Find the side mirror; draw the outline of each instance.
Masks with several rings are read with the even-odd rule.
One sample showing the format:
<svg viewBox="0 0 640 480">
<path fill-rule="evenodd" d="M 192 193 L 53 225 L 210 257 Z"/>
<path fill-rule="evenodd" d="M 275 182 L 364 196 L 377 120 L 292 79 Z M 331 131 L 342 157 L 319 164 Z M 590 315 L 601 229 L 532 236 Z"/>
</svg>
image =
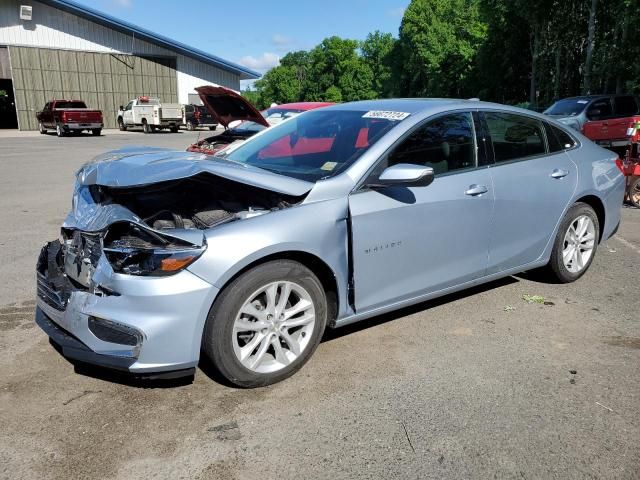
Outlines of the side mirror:
<svg viewBox="0 0 640 480">
<path fill-rule="evenodd" d="M 593 109 L 588 112 L 589 117 L 595 119 L 601 116 L 601 112 L 602 113 L 600 109 Z"/>
<path fill-rule="evenodd" d="M 433 168 L 429 167 L 411 164 L 397 164 L 385 169 L 374 184 L 369 184 L 373 187 L 400 186 L 409 186 L 422 187 L 427 186 L 433 182 L 435 174 Z"/>
<path fill-rule="evenodd" d="M 121 111 L 125 109 L 123 107 L 121 104 L 119 107 L 119 111 L 120 109 Z"/>
</svg>

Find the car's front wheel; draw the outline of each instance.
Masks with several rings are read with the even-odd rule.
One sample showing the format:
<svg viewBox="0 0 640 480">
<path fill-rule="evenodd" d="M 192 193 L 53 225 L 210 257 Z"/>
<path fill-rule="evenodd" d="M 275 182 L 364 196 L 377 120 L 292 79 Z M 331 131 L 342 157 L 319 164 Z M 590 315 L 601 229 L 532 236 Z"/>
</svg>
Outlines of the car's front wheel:
<svg viewBox="0 0 640 480">
<path fill-rule="evenodd" d="M 599 222 L 596 214 L 592 207 L 584 203 L 578 202 L 569 209 L 562 222 L 556 236 L 548 269 L 555 279 L 563 283 L 573 282 L 582 276 L 587 270 L 594 259 L 599 239 Z"/>
<path fill-rule="evenodd" d="M 43 122 L 39 122 L 38 129 L 39 127 L 39 133 L 41 134 L 45 134 L 48 132 L 42 123 Z"/>
<path fill-rule="evenodd" d="M 224 289 L 209 313 L 203 337 L 203 349 L 218 372 L 231 383 L 239 387 L 250 388 L 273 384 L 290 376 L 301 368 L 311 356 L 320 342 L 327 320 L 327 305 L 326 296 L 321 283 L 313 272 L 298 262 L 287 260 L 277 260 L 262 264 L 242 274 Z"/>
</svg>

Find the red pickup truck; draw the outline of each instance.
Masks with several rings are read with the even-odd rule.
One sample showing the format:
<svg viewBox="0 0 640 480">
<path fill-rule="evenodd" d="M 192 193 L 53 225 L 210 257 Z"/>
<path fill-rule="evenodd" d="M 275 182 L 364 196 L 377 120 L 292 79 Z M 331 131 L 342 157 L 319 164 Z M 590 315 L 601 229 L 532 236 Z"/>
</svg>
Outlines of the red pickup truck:
<svg viewBox="0 0 640 480">
<path fill-rule="evenodd" d="M 78 133 L 84 130 L 91 131 L 93 135 L 99 136 L 104 125 L 102 114 L 101 110 L 96 110 L 88 109 L 85 103 L 79 100 L 53 100 L 45 104 L 44 109 L 36 114 L 38 120 L 40 134 L 46 134 L 48 128 L 56 131 L 58 138 L 70 133 Z"/>
</svg>

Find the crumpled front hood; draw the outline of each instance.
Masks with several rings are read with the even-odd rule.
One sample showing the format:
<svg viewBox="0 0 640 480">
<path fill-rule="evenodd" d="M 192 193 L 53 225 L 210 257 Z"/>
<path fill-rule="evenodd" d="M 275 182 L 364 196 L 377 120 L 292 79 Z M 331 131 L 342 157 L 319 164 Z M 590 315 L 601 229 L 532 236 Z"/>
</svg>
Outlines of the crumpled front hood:
<svg viewBox="0 0 640 480">
<path fill-rule="evenodd" d="M 203 173 L 207 173 L 256 187 L 291 196 L 301 196 L 309 192 L 314 184 L 306 181 L 280 175 L 251 166 L 197 153 L 170 150 L 166 149 L 141 147 L 130 147 L 101 154 L 79 169 L 77 173 L 77 180 L 80 185 L 100 185 L 110 187 L 133 187 L 186 178 Z"/>
</svg>

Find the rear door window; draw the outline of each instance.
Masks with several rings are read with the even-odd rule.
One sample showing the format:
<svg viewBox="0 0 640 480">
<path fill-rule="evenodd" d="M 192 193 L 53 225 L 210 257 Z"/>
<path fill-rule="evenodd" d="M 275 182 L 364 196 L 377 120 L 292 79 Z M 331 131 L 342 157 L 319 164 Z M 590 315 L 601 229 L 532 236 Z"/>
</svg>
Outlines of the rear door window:
<svg viewBox="0 0 640 480">
<path fill-rule="evenodd" d="M 638 106 L 636 100 L 633 96 L 618 96 L 614 98 L 614 113 L 616 117 L 625 117 L 634 115 L 638 113 Z"/>
<path fill-rule="evenodd" d="M 533 118 L 516 114 L 497 112 L 485 112 L 485 122 L 490 135 L 493 148 L 495 162 L 499 163 L 517 160 L 539 155 L 546 153 L 543 130 L 543 122 Z"/>
</svg>

